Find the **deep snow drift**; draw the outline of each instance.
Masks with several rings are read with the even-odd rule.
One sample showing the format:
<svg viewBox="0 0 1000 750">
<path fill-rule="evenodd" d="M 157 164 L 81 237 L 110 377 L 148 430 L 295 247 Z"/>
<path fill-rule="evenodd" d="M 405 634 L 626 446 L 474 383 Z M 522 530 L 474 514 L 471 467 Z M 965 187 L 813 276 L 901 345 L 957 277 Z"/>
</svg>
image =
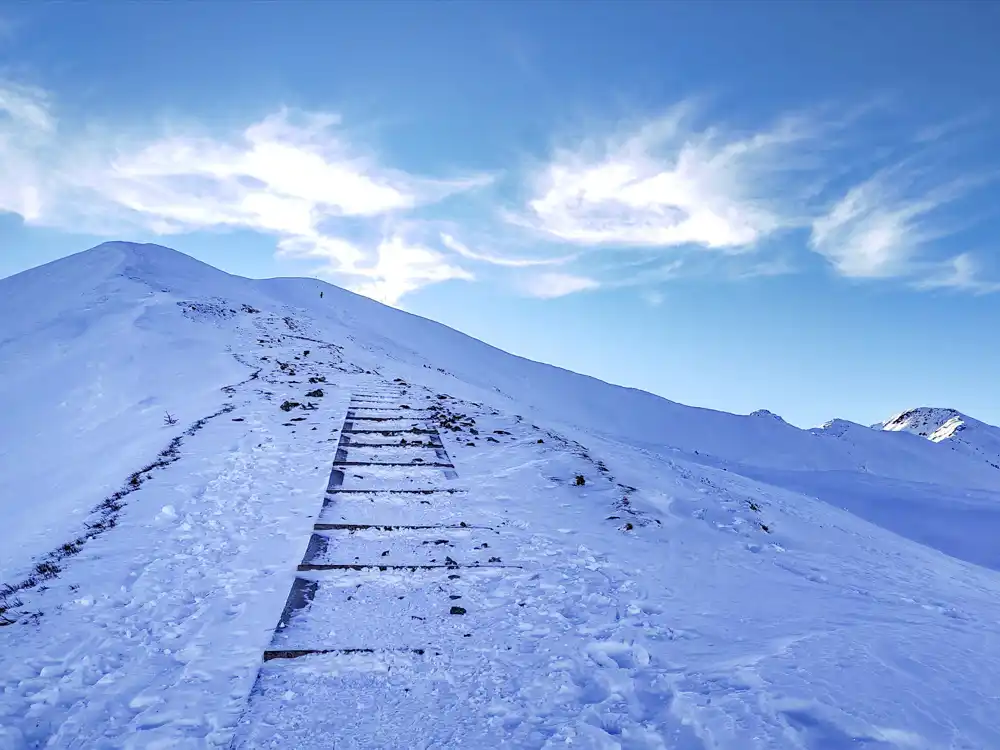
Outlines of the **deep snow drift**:
<svg viewBox="0 0 1000 750">
<path fill-rule="evenodd" d="M 1000 664 L 1000 547 L 1000 476 L 985 438 L 953 450 L 956 439 L 997 430 L 968 418 L 944 440 L 927 440 L 918 428 L 875 430 L 838 419 L 816 430 L 799 430 L 766 411 L 740 416 L 686 406 L 510 355 L 450 329 L 311 279 L 243 280 L 157 245 L 108 244 L 0 281 L 0 582 L 19 589 L 7 596 L 0 635 L 0 747 L 216 747 L 297 746 L 303 735 L 325 747 L 441 747 L 1000 748 L 995 674 Z M 325 609 L 319 593 L 309 617 L 342 647 L 377 648 L 372 654 L 307 656 L 281 671 L 258 671 L 314 527 L 333 511 L 337 523 L 489 527 L 495 556 L 513 567 L 498 576 L 479 570 L 463 581 L 469 635 L 435 613 L 426 577 L 345 571 L 332 591 L 377 585 L 380 595 Z M 419 431 L 439 403 L 452 411 L 440 437 L 457 470 L 456 494 L 421 500 L 383 492 L 343 509 L 324 506 L 323 493 L 345 421 L 370 392 L 391 394 L 386 424 Z M 374 531 L 330 541 L 326 562 L 363 563 L 415 556 L 442 540 Z M 362 469 L 345 476 L 343 488 L 418 488 L 431 467 Z M 400 461 L 413 447 L 371 444 L 348 448 L 348 461 Z M 448 546 L 481 562 L 483 537 L 449 531 Z M 428 650 L 419 656 L 380 652 L 415 640 Z M 413 605 L 382 606 L 409 596 Z"/>
</svg>

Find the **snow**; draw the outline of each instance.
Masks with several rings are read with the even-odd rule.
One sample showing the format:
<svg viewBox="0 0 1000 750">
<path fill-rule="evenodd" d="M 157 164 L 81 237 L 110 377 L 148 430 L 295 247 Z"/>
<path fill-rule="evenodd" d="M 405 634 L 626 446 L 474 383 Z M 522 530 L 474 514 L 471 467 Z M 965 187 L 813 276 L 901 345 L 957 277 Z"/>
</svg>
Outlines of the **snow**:
<svg viewBox="0 0 1000 750">
<path fill-rule="evenodd" d="M 953 409 L 921 407 L 901 412 L 885 422 L 873 426 L 877 429 L 915 434 L 926 438 L 932 442 L 944 444 L 956 451 L 979 458 L 1000 471 L 1000 429 L 976 420 Z"/>
<path fill-rule="evenodd" d="M 983 459 L 986 441 L 952 449 L 956 439 L 997 429 L 960 415 L 967 427 L 935 442 L 909 430 L 875 430 L 838 419 L 816 430 L 799 430 L 764 409 L 746 417 L 693 408 L 507 354 L 450 329 L 310 279 L 249 280 L 231 276 L 164 247 L 111 243 L 0 282 L 0 526 L 0 582 L 21 583 L 46 559 L 60 569 L 15 594 L 14 624 L 0 628 L 0 747 L 232 747 L 941 748 L 1000 748 L 995 675 L 1000 664 L 1000 562 L 994 541 L 1000 528 L 1000 471 Z M 98 506 L 177 439 L 176 456 L 129 487 L 113 525 L 85 538 Z M 263 661 L 265 652 L 302 648 L 332 652 Z M 313 586 L 311 602 L 287 616 L 286 599 Z M 955 416 L 922 420 L 933 434 Z M 46 557 L 79 537 L 79 552 Z M 417 460 L 448 466 L 368 466 Z"/>
<path fill-rule="evenodd" d="M 749 416 L 765 419 L 770 419 L 784 423 L 783 418 L 766 409 L 760 409 L 751 413 Z"/>
</svg>

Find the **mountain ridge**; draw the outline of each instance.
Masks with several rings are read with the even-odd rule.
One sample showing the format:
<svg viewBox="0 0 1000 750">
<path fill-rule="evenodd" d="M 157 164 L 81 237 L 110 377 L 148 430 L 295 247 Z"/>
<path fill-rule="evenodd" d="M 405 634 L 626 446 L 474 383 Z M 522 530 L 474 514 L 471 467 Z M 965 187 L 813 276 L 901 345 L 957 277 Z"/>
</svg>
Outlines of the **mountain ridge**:
<svg viewBox="0 0 1000 750">
<path fill-rule="evenodd" d="M 78 264 L 84 268 L 74 269 L 75 274 L 90 272 L 94 266 L 106 267 L 109 279 L 116 276 L 142 282 L 153 288 L 190 295 L 198 293 L 205 282 L 204 275 L 237 283 L 247 282 L 246 294 L 254 297 L 253 289 L 298 284 L 337 290 L 338 294 L 368 302 L 381 308 L 382 304 L 326 281 L 310 277 L 273 277 L 254 279 L 231 274 L 173 248 L 153 243 L 142 243 L 114 240 L 18 273 L 0 280 L 0 284 L 15 279 L 31 282 L 46 273 L 67 268 L 68 264 Z M 905 416 L 919 413 L 948 414 L 970 424 L 1000 429 L 951 409 L 916 407 L 898 413 L 886 421 L 870 425 L 873 429 L 921 434 L 913 429 L 891 426 Z M 611 386 L 644 394 L 672 403 L 680 403 L 637 388 L 620 385 L 555 365 L 539 362 L 538 364 L 593 379 Z M 406 311 L 398 310 L 402 314 L 429 321 L 507 356 L 532 361 L 505 351 L 444 324 Z M 700 409 L 734 416 L 767 417 L 796 429 L 777 414 L 763 407 L 745 416 L 707 407 L 682 405 L 692 409 Z M 841 418 L 832 418 L 821 427 L 804 429 L 813 432 L 832 429 L 842 430 L 843 423 L 858 424 Z M 163 288 L 164 276 L 168 277 L 174 289 Z M 44 278 L 44 285 L 49 286 L 53 279 Z M 931 440 L 938 442 L 950 434 Z M 964 429 L 959 423 L 957 431 Z"/>
<path fill-rule="evenodd" d="M 692 406 L 511 355 L 452 329 L 312 279 L 244 280 L 166 248 L 117 243 L 0 281 L 0 626 L 0 747 L 82 746 L 377 747 L 418 744 L 429 747 L 678 747 L 723 749 L 829 747 L 1000 747 L 1000 731 L 991 719 L 1000 646 L 993 624 L 1000 618 L 1000 473 L 974 455 L 908 432 L 876 430 L 841 419 L 804 431 L 765 410 L 741 416 Z"/>
</svg>

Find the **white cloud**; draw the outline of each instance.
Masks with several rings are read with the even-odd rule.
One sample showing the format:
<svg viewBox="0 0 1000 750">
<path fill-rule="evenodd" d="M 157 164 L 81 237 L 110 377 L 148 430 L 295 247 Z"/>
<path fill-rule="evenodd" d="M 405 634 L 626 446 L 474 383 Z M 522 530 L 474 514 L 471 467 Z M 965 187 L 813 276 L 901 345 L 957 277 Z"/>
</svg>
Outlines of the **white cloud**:
<svg viewBox="0 0 1000 750">
<path fill-rule="evenodd" d="M 696 129 L 691 126 L 692 106 L 685 104 L 629 133 L 609 139 L 602 143 L 586 142 L 574 149 L 562 149 L 533 178 L 534 193 L 523 213 L 508 216 L 510 220 L 562 241 L 591 246 L 671 247 L 689 245 L 731 250 L 747 249 L 759 240 L 797 222 L 795 215 L 782 209 L 782 201 L 794 201 L 796 175 L 805 167 L 800 149 L 817 134 L 804 118 L 788 117 L 769 130 L 742 136 L 726 136 L 717 128 Z"/>
<path fill-rule="evenodd" d="M 313 259 L 325 262 L 321 267 L 327 270 L 328 274 L 341 269 L 353 269 L 361 267 L 368 257 L 367 253 L 355 244 L 343 238 L 326 236 L 288 236 L 278 242 L 278 257 L 297 259 Z"/>
<path fill-rule="evenodd" d="M 371 279 L 354 290 L 390 304 L 395 304 L 405 294 L 427 284 L 454 279 L 473 280 L 473 274 L 446 262 L 443 255 L 424 246 L 407 244 L 401 237 L 393 237 L 379 244 L 377 262 L 367 275 Z"/>
<path fill-rule="evenodd" d="M 239 222 L 257 224 L 264 230 L 282 229 L 289 209 L 301 220 L 311 210 L 329 215 L 350 216 L 370 216 L 412 207 L 420 200 L 419 190 L 390 174 L 379 174 L 377 167 L 339 155 L 342 145 L 321 132 L 296 131 L 288 121 L 288 113 L 282 112 L 246 129 L 234 144 L 177 137 L 152 143 L 136 153 L 118 158 L 107 172 L 98 176 L 92 187 L 116 201 L 135 193 L 145 200 L 137 210 L 187 224 Z M 209 200 L 186 191 L 197 180 L 210 187 Z M 193 217 L 188 209 L 196 201 L 201 208 Z"/>
<path fill-rule="evenodd" d="M 963 253 L 941 264 L 939 269 L 928 276 L 914 283 L 915 288 L 927 290 L 940 289 L 949 289 L 959 291 L 967 291 L 976 294 L 983 294 L 1000 292 L 1000 281 L 992 282 L 981 280 L 982 270 L 981 265 L 970 253 Z"/>
<path fill-rule="evenodd" d="M 387 168 L 343 137 L 337 115 L 281 110 L 232 134 L 222 136 L 182 133 L 122 145 L 120 137 L 96 137 L 94 131 L 56 138 L 57 123 L 47 94 L 41 90 L 0 82 L 0 170 L 5 176 L 0 188 L 0 211 L 18 213 L 27 223 L 96 234 L 120 235 L 138 230 L 161 234 L 222 229 L 246 229 L 274 235 L 284 256 L 322 258 L 324 272 L 333 279 L 346 278 L 355 289 L 395 304 L 404 293 L 441 280 L 472 277 L 441 254 L 372 223 L 490 183 L 489 174 L 450 179 L 426 178 Z M 367 227 L 368 242 L 359 243 L 341 236 L 349 220 Z"/>
<path fill-rule="evenodd" d="M 545 272 L 526 277 L 522 280 L 520 285 L 523 292 L 533 297 L 544 299 L 556 298 L 583 291 L 594 290 L 601 286 L 599 282 L 591 278 L 565 273 Z"/>
<path fill-rule="evenodd" d="M 988 118 L 985 109 L 975 112 L 963 114 L 918 129 L 913 138 L 914 142 L 922 144 L 936 142 L 957 134 L 963 134 L 971 128 L 985 123 Z"/>
<path fill-rule="evenodd" d="M 443 245 L 463 257 L 468 259 L 487 263 L 493 265 L 515 268 L 551 265 L 559 265 L 573 260 L 576 256 L 566 256 L 534 259 L 524 258 L 510 258 L 473 251 L 463 243 L 446 233 L 441 233 L 440 238 Z"/>
<path fill-rule="evenodd" d="M 22 124 L 35 131 L 46 132 L 52 132 L 55 128 L 55 124 L 50 112 L 47 94 L 41 89 L 0 80 L 0 111 L 16 124 Z"/>
<path fill-rule="evenodd" d="M 425 246 L 408 242 L 401 235 L 392 235 L 379 242 L 374 251 L 374 258 L 353 244 L 338 238 L 289 238 L 281 242 L 280 253 L 286 257 L 315 259 L 325 261 L 313 270 L 318 275 L 337 279 L 348 289 L 390 305 L 397 305 L 404 295 L 429 284 L 455 279 L 470 281 L 474 279 L 473 274 L 449 262 L 443 254 Z"/>
<path fill-rule="evenodd" d="M 44 175 L 34 157 L 35 152 L 54 137 L 56 126 L 51 114 L 47 94 L 40 89 L 0 80 L 0 176 L 0 212 L 12 212 L 24 216 L 26 220 L 37 220 L 43 210 Z"/>
<path fill-rule="evenodd" d="M 948 278 L 952 288 L 983 289 L 979 283 L 962 275 L 941 276 L 939 240 L 957 234 L 958 229 L 941 211 L 966 196 L 977 184 L 973 178 L 947 176 L 955 160 L 953 139 L 982 118 L 961 117 L 920 131 L 900 146 L 898 137 L 881 148 L 869 131 L 856 130 L 868 109 L 840 114 L 785 116 L 772 127 L 734 134 L 718 126 L 695 126 L 693 105 L 684 102 L 662 116 L 603 140 L 591 139 L 557 151 L 531 176 L 530 192 L 521 211 L 506 213 L 508 221 L 555 241 L 584 247 L 606 267 L 599 274 L 602 286 L 642 286 L 647 276 L 676 277 L 678 269 L 662 262 L 663 250 L 688 262 L 685 275 L 705 273 L 728 279 L 790 273 L 797 266 L 775 239 L 795 239 L 787 230 L 808 230 L 808 247 L 826 258 L 840 275 L 855 278 L 901 278 L 913 281 Z M 832 187 L 862 170 L 871 171 L 891 158 L 898 160 L 831 200 Z M 620 257 L 631 249 L 661 260 L 636 275 Z M 714 256 L 702 253 L 692 262 L 694 251 L 719 250 Z M 963 265 L 961 274 L 974 273 Z"/>
<path fill-rule="evenodd" d="M 920 188 L 916 175 L 899 167 L 884 170 L 867 180 L 853 187 L 824 214 L 813 221 L 809 244 L 812 249 L 826 258 L 842 276 L 857 278 L 888 278 L 909 276 L 921 267 L 920 253 L 930 242 L 952 233 L 940 223 L 931 220 L 934 214 L 963 195 L 968 190 L 968 184 L 957 181 Z"/>
<path fill-rule="evenodd" d="M 328 217 L 370 217 L 438 201 L 450 194 L 488 184 L 489 176 L 476 176 L 451 181 L 422 178 L 382 167 L 374 158 L 359 154 L 335 132 L 339 117 L 323 113 L 301 113 L 283 109 L 246 128 L 235 137 L 221 139 L 187 136 L 177 136 L 156 140 L 134 151 L 120 155 L 104 169 L 85 183 L 97 193 L 145 214 L 176 222 L 179 229 L 199 228 L 207 224 L 236 224 L 266 231 L 284 231 L 305 222 L 311 224 Z"/>
<path fill-rule="evenodd" d="M 316 262 L 316 273 L 394 305 L 409 292 L 444 280 L 474 278 L 467 267 L 509 282 L 527 294 L 545 299 L 601 288 L 634 288 L 640 294 L 682 274 L 738 278 L 785 273 L 797 266 L 789 257 L 789 247 L 766 243 L 789 230 L 808 230 L 808 247 L 828 260 L 840 275 L 858 278 L 903 278 L 919 289 L 949 288 L 975 292 L 995 291 L 970 254 L 951 249 L 945 262 L 936 243 L 958 231 L 942 223 L 942 213 L 975 187 L 968 179 L 942 179 L 940 170 L 897 166 L 883 169 L 830 200 L 830 185 L 857 173 L 859 159 L 884 162 L 906 148 L 939 151 L 951 135 L 974 123 L 960 118 L 923 131 L 879 157 L 879 144 L 852 145 L 845 128 L 856 119 L 786 116 L 768 128 L 739 132 L 695 124 L 695 107 L 683 102 L 664 115 L 605 139 L 588 139 L 558 151 L 524 180 L 529 192 L 520 211 L 502 213 L 503 225 L 486 223 L 477 233 L 442 216 L 444 199 L 492 184 L 494 176 L 479 173 L 446 180 L 393 169 L 349 137 L 337 114 L 282 109 L 233 132 L 208 134 L 187 128 L 146 136 L 60 123 L 46 91 L 0 79 L 0 211 L 18 214 L 29 224 L 109 236 L 243 229 L 274 236 L 281 257 Z"/>
<path fill-rule="evenodd" d="M 686 265 L 685 260 L 675 259 L 668 262 L 657 261 L 653 264 L 633 264 L 627 273 L 617 275 L 615 278 L 605 281 L 604 286 L 620 288 L 659 284 L 677 278 L 680 274 L 681 269 Z"/>
</svg>

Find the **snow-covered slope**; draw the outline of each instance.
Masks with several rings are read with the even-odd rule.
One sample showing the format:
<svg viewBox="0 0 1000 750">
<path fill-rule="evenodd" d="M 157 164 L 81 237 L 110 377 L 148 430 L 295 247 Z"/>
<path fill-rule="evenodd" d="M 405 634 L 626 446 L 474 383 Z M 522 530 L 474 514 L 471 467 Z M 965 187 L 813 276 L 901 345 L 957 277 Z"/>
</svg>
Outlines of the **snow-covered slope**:
<svg viewBox="0 0 1000 750">
<path fill-rule="evenodd" d="M 442 326 L 312 279 L 243 280 L 158 245 L 108 244 L 0 281 L 0 581 L 11 588 L 1 606 L 0 669 L 0 747 L 223 747 L 235 738 L 240 747 L 540 747 L 637 748 L 1000 747 L 994 684 L 1000 646 L 993 624 L 1000 618 L 1000 471 L 977 455 L 903 431 L 877 431 L 838 419 L 817 430 L 799 430 L 764 409 L 746 417 L 695 408 L 516 357 Z M 462 621 L 420 610 L 432 590 L 404 572 L 358 572 L 349 586 L 397 593 L 311 604 L 310 630 L 343 646 L 377 649 L 373 656 L 308 656 L 297 666 L 256 673 L 300 563 L 314 553 L 315 525 L 328 520 L 351 537 L 325 546 L 328 563 L 431 559 L 438 543 L 456 557 L 490 555 L 500 573 L 462 572 Z M 432 466 L 379 467 L 429 449 L 396 440 L 433 423 L 465 493 L 407 497 L 383 491 L 332 504 L 323 498 L 331 461 L 344 461 L 342 487 L 402 488 L 435 474 Z M 393 407 L 373 425 L 402 425 L 386 442 L 345 445 L 345 436 L 373 392 Z M 378 650 L 414 644 L 425 650 L 418 657 Z M 337 591 L 344 591 L 351 571 L 338 573 Z"/>
<path fill-rule="evenodd" d="M 971 456 L 979 457 L 1000 471 L 1000 428 L 984 423 L 952 409 L 921 407 L 901 412 L 884 422 L 872 426 L 876 429 L 888 431 L 905 432 L 918 435 L 936 443 L 941 443 L 957 451 Z"/>
</svg>

